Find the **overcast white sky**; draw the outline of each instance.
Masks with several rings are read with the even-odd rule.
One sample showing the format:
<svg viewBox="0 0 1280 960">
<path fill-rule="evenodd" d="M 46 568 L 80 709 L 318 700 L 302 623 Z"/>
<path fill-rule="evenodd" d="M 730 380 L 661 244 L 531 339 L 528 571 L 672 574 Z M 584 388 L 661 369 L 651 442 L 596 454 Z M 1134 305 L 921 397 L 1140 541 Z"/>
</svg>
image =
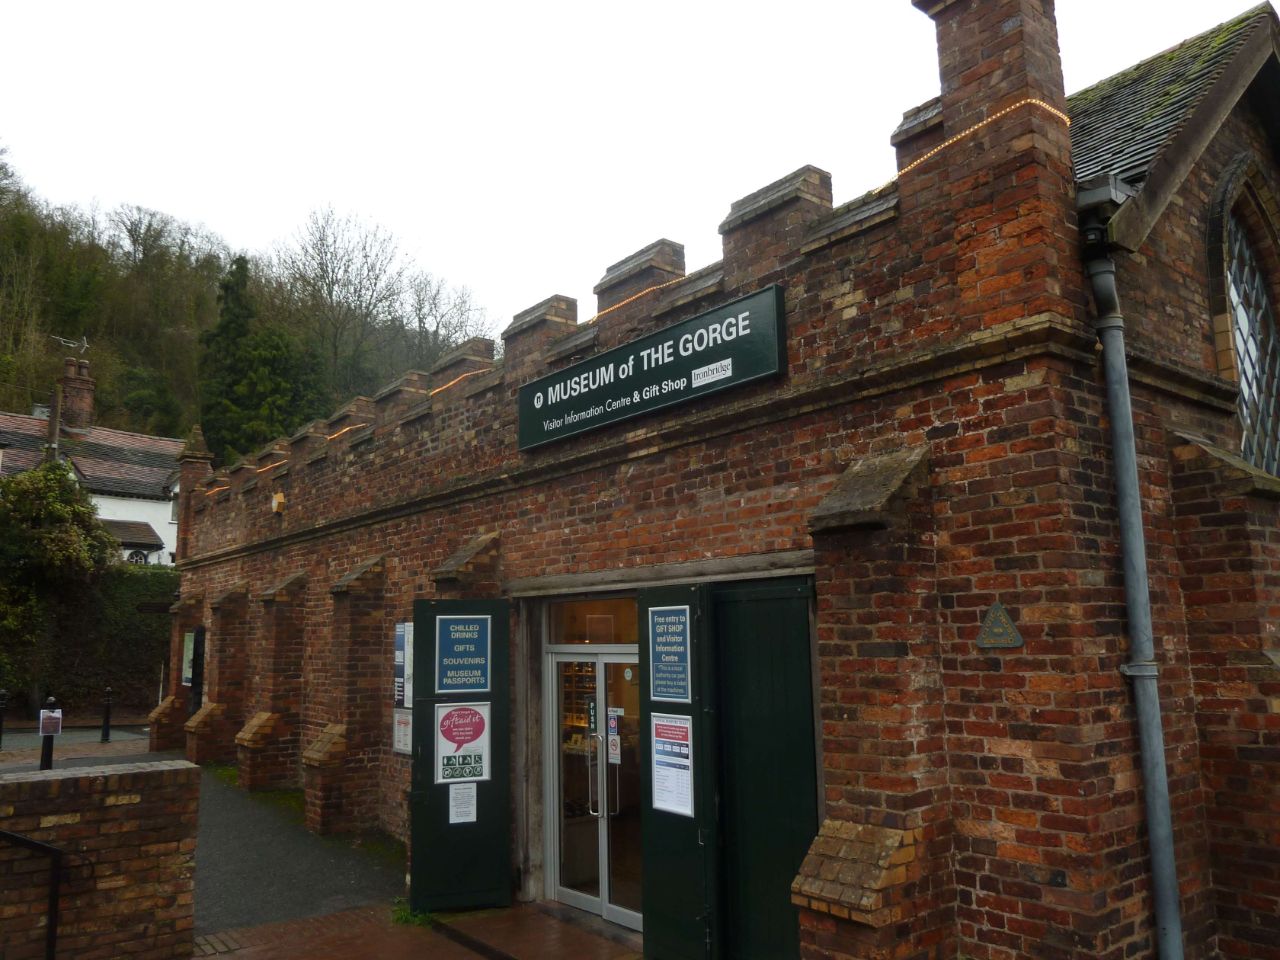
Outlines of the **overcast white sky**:
<svg viewBox="0 0 1280 960">
<path fill-rule="evenodd" d="M 607 266 L 662 236 L 684 243 L 690 271 L 720 258 L 718 226 L 732 201 L 809 162 L 833 173 L 836 204 L 889 180 L 895 170 L 888 138 L 905 110 L 938 93 L 933 23 L 906 0 L 653 0 L 644 4 L 593 2 L 273 2 L 9 0 L 3 7 L 5 49 L 0 61 L 0 142 L 25 182 L 54 203 L 141 204 L 211 228 L 235 250 L 263 251 L 291 235 L 312 209 L 327 205 L 388 227 L 420 266 L 472 291 L 497 333 L 515 313 L 557 292 L 577 297 L 582 320 L 596 311 L 592 288 Z M 1074 91 L 1245 10 L 1249 0 L 1057 0 L 1067 90 Z"/>
</svg>

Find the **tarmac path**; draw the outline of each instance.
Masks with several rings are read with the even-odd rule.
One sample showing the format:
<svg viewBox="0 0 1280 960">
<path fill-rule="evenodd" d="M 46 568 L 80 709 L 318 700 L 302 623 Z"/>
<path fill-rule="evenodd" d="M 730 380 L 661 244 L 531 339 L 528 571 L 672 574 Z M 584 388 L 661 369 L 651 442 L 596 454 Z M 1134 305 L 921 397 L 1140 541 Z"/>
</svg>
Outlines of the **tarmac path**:
<svg viewBox="0 0 1280 960">
<path fill-rule="evenodd" d="M 202 770 L 197 852 L 195 934 L 200 934 L 331 913 L 376 903 L 389 907 L 395 898 L 405 895 L 403 849 L 385 840 L 368 847 L 350 839 L 320 837 L 306 830 L 301 821 L 300 809 L 261 796 L 255 796 L 223 781 L 207 769 Z"/>
</svg>

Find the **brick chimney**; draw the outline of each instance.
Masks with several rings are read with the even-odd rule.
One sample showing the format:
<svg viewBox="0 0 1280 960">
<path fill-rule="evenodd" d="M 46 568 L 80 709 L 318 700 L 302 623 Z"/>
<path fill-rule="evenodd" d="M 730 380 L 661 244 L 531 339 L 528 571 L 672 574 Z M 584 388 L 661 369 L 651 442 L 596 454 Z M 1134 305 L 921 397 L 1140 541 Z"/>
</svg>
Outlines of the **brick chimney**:
<svg viewBox="0 0 1280 960">
<path fill-rule="evenodd" d="M 1065 97 L 1053 0 L 912 0 L 913 4 L 932 18 L 936 24 L 939 58 L 942 104 L 950 136 L 1023 98 L 1038 98 L 1061 110 L 1065 110 Z"/>
<path fill-rule="evenodd" d="M 64 371 L 58 382 L 61 389 L 61 421 L 63 426 L 70 429 L 87 429 L 93 422 L 95 381 L 89 376 L 89 361 L 67 357 L 64 361 Z"/>
<path fill-rule="evenodd" d="M 957 255 L 957 272 L 971 282 L 962 284 L 958 302 L 947 304 L 945 313 L 956 319 L 979 319 L 984 326 L 1015 319 L 1019 315 L 1053 315 L 1070 324 L 1078 311 L 1072 283 L 1082 275 L 1075 235 L 1075 194 L 1065 96 L 1053 0 L 911 0 L 936 23 L 941 93 L 938 103 L 913 124 L 933 129 L 920 135 L 928 142 L 955 141 L 899 177 L 904 210 L 949 206 L 954 231 L 947 248 Z M 907 155 L 920 151 L 904 143 Z"/>
</svg>

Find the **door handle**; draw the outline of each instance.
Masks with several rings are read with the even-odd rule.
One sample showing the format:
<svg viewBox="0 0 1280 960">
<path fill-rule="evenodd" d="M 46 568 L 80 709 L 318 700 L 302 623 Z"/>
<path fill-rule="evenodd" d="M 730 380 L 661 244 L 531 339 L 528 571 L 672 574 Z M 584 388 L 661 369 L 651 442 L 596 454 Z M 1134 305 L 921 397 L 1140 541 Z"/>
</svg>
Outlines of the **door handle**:
<svg viewBox="0 0 1280 960">
<path fill-rule="evenodd" d="M 599 819 L 603 819 L 605 804 L 600 804 L 601 810 L 591 809 L 591 782 L 596 780 L 596 791 L 598 796 L 599 792 L 598 773 L 592 769 L 592 758 L 594 757 L 597 772 L 600 764 L 601 749 L 605 743 L 602 735 L 598 733 L 590 733 L 589 738 L 596 742 L 594 748 L 588 751 L 587 758 L 588 788 L 588 812 Z"/>
<path fill-rule="evenodd" d="M 609 764 L 614 771 L 614 788 L 613 795 L 618 807 L 609 810 L 609 816 L 615 816 L 620 813 L 621 800 L 620 797 L 620 770 L 621 764 Z"/>
</svg>

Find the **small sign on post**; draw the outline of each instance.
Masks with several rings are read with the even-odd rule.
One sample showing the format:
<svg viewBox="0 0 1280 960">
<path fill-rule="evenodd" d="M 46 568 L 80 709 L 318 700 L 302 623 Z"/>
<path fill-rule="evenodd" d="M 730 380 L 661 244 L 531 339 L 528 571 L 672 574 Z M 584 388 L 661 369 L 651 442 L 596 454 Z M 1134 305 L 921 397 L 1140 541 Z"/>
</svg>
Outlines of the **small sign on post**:
<svg viewBox="0 0 1280 960">
<path fill-rule="evenodd" d="M 56 700 L 50 696 L 46 701 L 44 709 L 40 710 L 39 723 L 39 728 L 42 739 L 40 770 L 52 770 L 53 743 L 55 736 L 60 735 L 62 728 L 62 710 L 57 707 Z"/>
<path fill-rule="evenodd" d="M 62 709 L 41 709 L 39 718 L 40 734 L 44 736 L 56 736 L 62 733 Z"/>
</svg>

